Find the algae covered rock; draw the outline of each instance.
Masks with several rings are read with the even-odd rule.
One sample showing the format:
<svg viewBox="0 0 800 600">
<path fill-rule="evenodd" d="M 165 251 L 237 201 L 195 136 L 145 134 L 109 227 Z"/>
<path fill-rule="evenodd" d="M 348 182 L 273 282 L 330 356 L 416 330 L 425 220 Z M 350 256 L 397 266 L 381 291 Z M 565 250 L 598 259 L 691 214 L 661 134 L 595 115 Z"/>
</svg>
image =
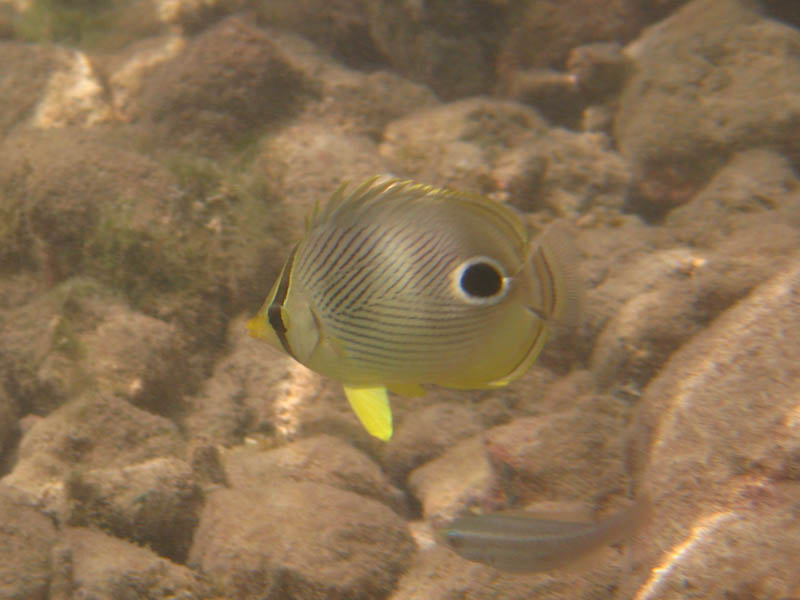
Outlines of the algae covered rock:
<svg viewBox="0 0 800 600">
<path fill-rule="evenodd" d="M 0 597 L 9 598 L 23 598 L 33 600 L 45 600 L 48 596 L 49 583 L 52 574 L 51 561 L 51 550 L 57 540 L 57 532 L 51 520 L 38 510 L 32 507 L 27 499 L 16 491 L 0 484 L 0 529 L 2 533 L 2 543 L 0 543 Z"/>
<path fill-rule="evenodd" d="M 476 191 L 487 191 L 491 189 L 490 173 L 492 162 L 489 158 L 530 138 L 545 135 L 547 125 L 535 110 L 517 103 L 486 98 L 471 98 L 421 110 L 391 122 L 386 128 L 380 148 L 381 154 L 398 174 L 422 181 Z"/>
<path fill-rule="evenodd" d="M 381 462 L 394 481 L 403 482 L 410 471 L 436 457 L 459 441 L 477 435 L 482 429 L 481 419 L 476 410 L 464 403 L 454 402 L 441 402 L 409 411 L 406 416 L 398 425 L 391 441 L 382 452 Z M 448 424 L 443 428 L 442 423 Z"/>
<path fill-rule="evenodd" d="M 376 46 L 387 58 L 395 69 L 410 79 L 426 83 L 444 99 L 453 99 L 487 92 L 494 83 L 494 69 L 493 58 L 496 52 L 497 36 L 502 33 L 506 14 L 505 3 L 493 1 L 456 4 L 443 0 L 421 3 L 407 3 L 388 0 L 379 0 L 368 4 L 370 31 Z"/>
<path fill-rule="evenodd" d="M 586 212 L 595 207 L 618 209 L 622 207 L 631 176 L 627 162 L 611 148 L 605 135 L 596 133 L 580 134 L 549 126 L 534 109 L 519 103 L 485 98 L 472 98 L 418 111 L 388 124 L 380 149 L 381 154 L 397 173 L 420 180 L 467 190 L 490 193 L 526 211 L 548 208 L 557 214 L 571 215 Z"/>
<path fill-rule="evenodd" d="M 478 506 L 487 499 L 494 485 L 494 475 L 485 450 L 483 435 L 479 434 L 456 443 L 436 458 L 425 463 L 411 472 L 408 479 L 409 489 L 421 504 L 424 517 L 430 522 L 441 523 L 453 517 L 465 507 Z"/>
<path fill-rule="evenodd" d="M 177 455 L 184 446 L 175 425 L 165 418 L 141 410 L 122 400 L 107 396 L 94 397 L 87 395 L 70 401 L 48 415 L 35 421 L 24 434 L 19 445 L 17 460 L 10 473 L 3 478 L 4 484 L 24 490 L 57 513 L 63 510 L 64 486 L 72 471 L 78 469 L 122 467 L 156 457 Z"/>
<path fill-rule="evenodd" d="M 410 567 L 402 576 L 389 600 L 454 600 L 458 599 L 479 600 L 494 600 L 501 597 L 505 600 L 528 600 L 535 598 L 581 600 L 596 600 L 610 598 L 616 583 L 624 573 L 624 561 L 614 549 L 606 549 L 599 558 L 588 567 L 578 570 L 563 570 L 558 572 L 535 574 L 512 574 L 500 572 L 488 566 L 465 561 L 441 545 L 432 545 L 419 553 Z"/>
<path fill-rule="evenodd" d="M 686 201 L 700 183 L 738 150 L 769 145 L 797 158 L 800 149 L 796 133 L 800 112 L 800 33 L 797 29 L 759 15 L 751 3 L 740 0 L 693 0 L 663 21 L 648 29 L 626 49 L 637 63 L 637 71 L 622 93 L 615 123 L 615 133 L 622 153 L 636 166 L 642 203 L 641 210 L 659 214 Z"/>
<path fill-rule="evenodd" d="M 231 322 L 228 334 L 228 353 L 218 361 L 211 376 L 205 380 L 198 392 L 186 400 L 189 408 L 183 422 L 187 432 L 194 438 L 228 446 L 242 443 L 249 437 L 256 439 L 272 438 L 281 442 L 318 434 L 340 435 L 345 439 L 358 441 L 364 447 L 375 447 L 375 443 L 360 424 L 347 403 L 339 383 L 314 373 L 285 354 L 247 335 L 245 319 L 240 317 Z"/>
<path fill-rule="evenodd" d="M 94 130 L 59 129 L 16 134 L 0 142 L 0 153 L 8 167 L 0 172 L 0 213 L 5 217 L 0 229 L 0 272 L 15 275 L 31 271 L 38 274 L 41 286 L 50 286 L 74 275 L 89 276 L 116 290 L 141 312 L 177 324 L 195 350 L 222 336 L 226 322 L 244 304 L 246 295 L 255 293 L 249 282 L 276 269 L 278 258 L 269 259 L 280 239 L 280 211 L 263 177 L 240 168 L 227 167 L 198 157 L 173 154 L 159 160 L 143 155 L 122 133 Z"/>
<path fill-rule="evenodd" d="M 258 22 L 281 30 L 299 33 L 347 64 L 362 67 L 369 67 L 382 62 L 384 58 L 376 47 L 370 35 L 368 14 L 369 2 L 364 0 L 273 0 L 269 2 L 248 2 Z"/>
<path fill-rule="evenodd" d="M 42 270 L 51 284 L 84 269 L 91 264 L 98 268 L 110 268 L 101 261 L 114 259 L 99 247 L 107 239 L 101 239 L 115 223 L 145 238 L 149 229 L 169 213 L 168 200 L 174 197 L 175 180 L 163 166 L 136 151 L 123 136 L 98 131 L 68 128 L 19 132 L 0 141 L 3 168 L 0 172 L 0 210 L 4 217 L 0 233 L 0 256 L 5 270 L 32 267 Z"/>
<path fill-rule="evenodd" d="M 349 182 L 356 185 L 369 178 L 388 170 L 378 153 L 378 148 L 374 141 L 364 136 L 346 132 L 322 123 L 299 121 L 264 139 L 260 146 L 256 162 L 268 176 L 277 193 L 282 198 L 293 237 L 297 239 L 302 236 L 304 222 L 317 202 L 325 202 L 342 183 Z"/>
<path fill-rule="evenodd" d="M 295 112 L 303 96 L 308 93 L 302 78 L 287 62 L 278 46 L 272 42 L 267 34 L 242 18 L 232 17 L 224 20 L 198 35 L 177 56 L 163 63 L 154 71 L 142 90 L 141 109 L 142 118 L 147 125 L 148 136 L 155 136 L 157 143 L 190 147 L 202 143 L 206 155 L 217 155 L 230 144 L 252 136 L 254 130 L 262 130 L 266 125 Z"/>
<path fill-rule="evenodd" d="M 671 211 L 665 221 L 679 239 L 700 246 L 715 246 L 726 243 L 733 235 L 771 224 L 783 224 L 796 227 L 800 226 L 800 178 L 790 162 L 785 156 L 763 148 L 759 148 L 736 153 L 689 202 Z M 709 227 L 709 222 L 713 222 L 715 226 Z"/>
<path fill-rule="evenodd" d="M 672 598 L 689 581 L 698 594 L 708 597 L 734 595 L 746 589 L 758 597 L 790 597 L 796 581 L 796 557 L 800 543 L 800 528 L 795 517 L 798 482 L 796 465 L 799 448 L 797 432 L 798 376 L 795 357 L 800 349 L 800 338 L 794 325 L 800 317 L 800 264 L 796 253 L 789 265 L 719 317 L 709 328 L 679 350 L 646 388 L 632 433 L 635 437 L 631 457 L 640 490 L 650 496 L 654 504 L 655 516 L 632 549 L 641 561 L 633 576 L 620 591 L 623 597 L 638 588 L 653 598 Z M 729 544 L 737 539 L 735 553 Z"/>
<path fill-rule="evenodd" d="M 628 480 L 620 462 L 623 455 L 628 408 L 626 404 L 613 396 L 588 394 L 571 400 L 571 404 L 551 413 L 533 417 L 522 417 L 487 431 L 485 435 L 486 453 L 498 480 L 495 485 L 517 502 L 570 500 L 583 501 L 595 497 L 617 493 L 624 488 Z"/>
<path fill-rule="evenodd" d="M 405 523 L 386 506 L 372 499 L 322 484 L 277 480 L 266 484 L 255 484 L 245 488 L 215 491 L 209 494 L 189 557 L 189 563 L 214 579 L 227 597 L 232 599 L 301 597 L 309 599 L 338 598 L 363 599 L 385 597 L 410 560 L 413 544 Z"/>
<path fill-rule="evenodd" d="M 202 494 L 189 465 L 175 457 L 160 457 L 119 468 L 103 468 L 74 472 L 66 482 L 67 505 L 63 519 L 66 524 L 98 527 L 116 536 L 149 546 L 154 552 L 177 561 L 185 560 L 202 505 Z"/>
<path fill-rule="evenodd" d="M 380 139 L 387 123 L 421 108 L 433 106 L 439 102 L 432 90 L 423 84 L 416 83 L 388 69 L 370 70 L 365 71 L 350 67 L 338 61 L 318 45 L 301 36 L 273 27 L 264 27 L 264 32 L 281 51 L 282 56 L 293 70 L 297 72 L 314 92 L 306 99 L 296 120 L 298 125 L 311 125 L 318 128 L 327 127 L 334 131 L 360 136 L 365 136 L 374 142 Z M 267 131 L 268 140 L 273 131 Z"/>
<path fill-rule="evenodd" d="M 65 47 L 27 44 L 0 40 L 0 64 L 3 64 L 4 75 L 0 85 L 0 133 L 4 136 L 12 131 L 33 127 L 62 126 L 66 124 L 85 125 L 101 123 L 110 119 L 110 108 L 103 96 L 103 89 L 86 55 Z M 0 149 L 0 157 L 5 154 Z"/>
<path fill-rule="evenodd" d="M 615 41 L 626 42 L 636 35 L 643 25 L 667 13 L 669 5 L 678 5 L 684 0 L 670 0 L 658 2 L 642 2 L 638 0 L 614 0 L 600 4 L 584 0 L 573 0 L 559 1 L 548 0 L 541 2 L 520 4 L 516 11 L 507 35 L 503 37 L 499 53 L 500 64 L 509 68 L 536 69 L 563 69 L 570 51 L 579 46 L 595 42 Z"/>
<path fill-rule="evenodd" d="M 1 385 L 0 388 L 0 456 L 1 457 L 13 438 L 18 426 L 19 410 L 16 402 L 6 391 Z M 2 459 L 0 458 L 0 464 L 2 464 Z"/>
<path fill-rule="evenodd" d="M 245 446 L 232 449 L 224 454 L 224 468 L 231 486 L 240 488 L 284 478 L 296 481 L 309 481 L 325 484 L 375 499 L 393 507 L 398 506 L 399 490 L 392 487 L 378 465 L 366 455 L 345 441 L 329 435 L 317 435 L 302 439 L 272 450 Z"/>
<path fill-rule="evenodd" d="M 176 564 L 158 556 L 147 548 L 115 538 L 97 530 L 83 527 L 66 527 L 54 552 L 54 569 L 56 573 L 51 589 L 51 599 L 64 600 L 75 597 L 120 600 L 133 597 L 145 599 L 179 598 L 187 600 L 199 600 L 213 597 L 212 588 L 201 576 L 184 566 Z"/>
<path fill-rule="evenodd" d="M 4 359 L 0 371 L 26 411 L 45 414 L 69 398 L 87 390 L 120 398 L 165 414 L 174 413 L 178 408 L 178 400 L 192 371 L 186 363 L 186 339 L 175 326 L 133 310 L 117 295 L 90 279 L 71 279 L 19 308 L 1 312 L 0 337 L 4 342 L 0 354 Z"/>
</svg>

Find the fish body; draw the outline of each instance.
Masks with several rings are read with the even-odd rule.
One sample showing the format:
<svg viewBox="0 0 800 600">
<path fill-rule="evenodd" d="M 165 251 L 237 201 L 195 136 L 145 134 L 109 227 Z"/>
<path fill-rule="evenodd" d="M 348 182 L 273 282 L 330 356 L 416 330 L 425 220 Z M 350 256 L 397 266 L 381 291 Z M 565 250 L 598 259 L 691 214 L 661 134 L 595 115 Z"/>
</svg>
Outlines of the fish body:
<svg viewBox="0 0 800 600">
<path fill-rule="evenodd" d="M 639 499 L 630 507 L 606 519 L 595 523 L 566 521 L 539 518 L 533 513 L 515 512 L 465 516 L 456 519 L 438 531 L 438 539 L 461 557 L 471 561 L 486 564 L 503 571 L 522 573 L 538 572 L 573 565 L 605 546 L 621 541 L 635 533 L 650 516 L 650 503 L 645 499 Z"/>
<path fill-rule="evenodd" d="M 577 311 L 577 295 L 571 274 L 575 267 L 565 265 L 556 240 L 532 247 L 524 224 L 513 210 L 489 199 L 401 180 L 373 178 L 349 193 L 342 186 L 323 207 L 317 207 L 309 220 L 305 237 L 295 246 L 261 310 L 248 324 L 250 334 L 274 344 L 314 371 L 342 382 L 351 405 L 370 433 L 387 440 L 393 431 L 386 389 L 410 396 L 424 393 L 423 384 L 469 389 L 503 386 L 523 374 L 532 364 L 546 341 L 550 319 L 570 319 Z"/>
</svg>

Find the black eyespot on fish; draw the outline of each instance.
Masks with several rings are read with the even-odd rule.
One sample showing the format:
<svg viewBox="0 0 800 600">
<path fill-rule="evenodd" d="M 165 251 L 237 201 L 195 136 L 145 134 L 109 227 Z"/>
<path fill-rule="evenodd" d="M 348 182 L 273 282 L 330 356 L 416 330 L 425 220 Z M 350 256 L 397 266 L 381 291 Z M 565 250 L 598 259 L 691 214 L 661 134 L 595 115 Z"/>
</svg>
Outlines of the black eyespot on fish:
<svg viewBox="0 0 800 600">
<path fill-rule="evenodd" d="M 479 305 L 493 305 L 502 301 L 507 295 L 511 281 L 500 262 L 487 256 L 475 256 L 463 262 L 451 272 L 450 287 L 456 297 L 470 304 Z"/>
<path fill-rule="evenodd" d="M 504 286 L 504 279 L 502 273 L 498 270 L 496 266 L 487 262 L 479 261 L 468 265 L 462 272 L 459 284 L 461 288 L 467 295 L 477 298 L 490 298 L 496 295 L 502 291 Z"/>
</svg>

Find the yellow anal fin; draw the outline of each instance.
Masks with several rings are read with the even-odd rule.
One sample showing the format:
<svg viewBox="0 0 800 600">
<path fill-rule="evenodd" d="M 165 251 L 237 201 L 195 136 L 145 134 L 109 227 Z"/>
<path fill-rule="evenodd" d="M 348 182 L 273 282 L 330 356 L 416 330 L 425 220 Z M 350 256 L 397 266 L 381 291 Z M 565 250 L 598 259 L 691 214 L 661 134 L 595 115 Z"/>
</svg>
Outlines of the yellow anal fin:
<svg viewBox="0 0 800 600">
<path fill-rule="evenodd" d="M 393 429 L 391 409 L 386 388 L 382 386 L 378 387 L 353 387 L 345 386 L 344 391 L 353 410 L 363 425 L 370 434 L 384 441 L 388 440 L 392 437 Z"/>
<path fill-rule="evenodd" d="M 407 397 L 420 397 L 426 395 L 426 390 L 419 384 L 408 383 L 398 384 L 394 383 L 387 386 L 391 392 Z"/>
</svg>

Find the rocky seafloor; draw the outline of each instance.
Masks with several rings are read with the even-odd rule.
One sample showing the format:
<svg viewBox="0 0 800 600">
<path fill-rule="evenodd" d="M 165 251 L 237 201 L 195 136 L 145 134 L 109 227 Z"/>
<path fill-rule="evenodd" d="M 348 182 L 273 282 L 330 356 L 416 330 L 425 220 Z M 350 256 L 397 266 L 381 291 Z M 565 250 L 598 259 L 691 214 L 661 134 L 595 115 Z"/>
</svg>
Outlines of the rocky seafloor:
<svg viewBox="0 0 800 600">
<path fill-rule="evenodd" d="M 687 598 L 740 600 L 800 598 L 800 32 L 797 1 L 693 0 L 540 1 L 249 0 L 1 0 L 0 5 L 0 599 L 296 599 L 483 600 L 494 599 L 653 600 Z M 388 444 L 370 438 L 351 413 L 340 388 L 245 334 L 244 322 L 261 304 L 312 204 L 341 184 L 383 172 L 486 194 L 521 210 L 534 232 L 559 219 L 573 223 L 587 290 L 581 328 L 556 335 L 530 373 L 501 391 L 432 390 L 425 398 L 393 398 L 397 432 Z M 464 560 L 431 541 L 429 525 L 471 508 L 542 507 L 612 512 L 638 494 L 651 498 L 654 517 L 629 543 L 607 548 L 587 567 L 515 576 Z"/>
</svg>

